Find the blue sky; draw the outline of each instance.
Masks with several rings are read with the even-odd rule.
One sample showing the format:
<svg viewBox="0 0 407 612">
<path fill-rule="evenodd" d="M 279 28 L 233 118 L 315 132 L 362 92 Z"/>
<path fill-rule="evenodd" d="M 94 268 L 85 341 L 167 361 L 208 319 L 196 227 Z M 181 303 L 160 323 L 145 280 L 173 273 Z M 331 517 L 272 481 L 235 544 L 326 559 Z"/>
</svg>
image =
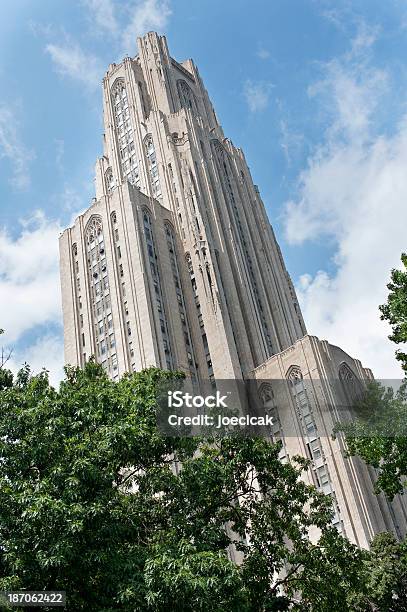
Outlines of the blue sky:
<svg viewBox="0 0 407 612">
<path fill-rule="evenodd" d="M 3 0 L 0 36 L 0 326 L 6 328 L 5 345 L 13 347 L 12 368 L 28 359 L 36 370 L 45 365 L 56 382 L 63 364 L 57 245 L 58 232 L 89 204 L 93 194 L 93 165 L 101 150 L 102 121 L 100 80 L 109 63 L 136 53 L 136 36 L 152 29 L 166 34 L 172 55 L 180 61 L 192 56 L 198 66 L 227 135 L 243 150 L 263 197 L 301 301 L 309 332 L 339 345 L 374 369 L 376 376 L 399 376 L 385 324 L 379 320 L 377 305 L 384 301 L 390 268 L 398 265 L 399 255 L 407 246 L 407 1 L 251 0 L 197 1 L 187 0 Z"/>
</svg>

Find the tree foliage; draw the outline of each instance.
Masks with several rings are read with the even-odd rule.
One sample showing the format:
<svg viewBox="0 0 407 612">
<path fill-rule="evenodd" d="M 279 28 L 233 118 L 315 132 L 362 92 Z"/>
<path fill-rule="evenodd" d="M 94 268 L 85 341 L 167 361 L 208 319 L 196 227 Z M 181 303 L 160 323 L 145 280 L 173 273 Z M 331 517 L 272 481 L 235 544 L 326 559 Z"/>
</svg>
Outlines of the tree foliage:
<svg viewBox="0 0 407 612">
<path fill-rule="evenodd" d="M 365 562 L 364 569 L 367 579 L 367 587 L 371 609 L 383 612 L 407 612 L 407 541 L 398 542 L 392 533 L 382 533 L 375 538 L 372 544 L 370 554 Z"/>
<path fill-rule="evenodd" d="M 407 473 L 407 378 L 396 392 L 391 388 L 386 388 L 377 381 L 369 383 L 363 397 L 355 403 L 356 420 L 349 424 L 338 424 L 337 430 L 342 430 L 345 434 L 349 454 L 359 456 L 368 464 L 377 469 L 378 477 L 375 487 L 376 492 L 383 492 L 391 499 L 398 493 L 404 492 Z M 407 344 L 407 254 L 402 254 L 401 259 L 405 270 L 392 269 L 391 282 L 387 285 L 389 292 L 387 303 L 379 307 L 382 314 L 381 319 L 389 322 L 392 327 L 392 334 L 388 338 L 397 344 Z M 398 348 L 396 356 L 407 374 L 407 354 Z"/>
<path fill-rule="evenodd" d="M 177 374 L 151 369 L 123 377 L 118 383 L 108 379 L 99 365 L 89 362 L 83 370 L 69 367 L 58 391 L 50 386 L 45 372 L 33 377 L 26 365 L 13 380 L 10 376 L 0 389 L 0 590 L 27 589 L 66 589 L 69 611 L 183 611 L 254 612 L 277 610 L 347 611 L 355 609 L 356 602 L 368 602 L 365 572 L 361 571 L 369 556 L 348 542 L 332 527 L 329 500 L 303 481 L 301 475 L 308 463 L 303 459 L 284 464 L 278 460 L 279 447 L 259 438 L 225 437 L 218 439 L 164 438 L 156 428 L 156 402 L 158 385 Z M 319 544 L 312 544 L 308 536 L 310 529 L 320 530 Z M 228 557 L 232 552 L 243 557 L 238 565 Z"/>
<path fill-rule="evenodd" d="M 386 388 L 376 380 L 369 383 L 363 396 L 354 406 L 354 411 L 357 416 L 351 423 L 339 424 L 336 429 L 345 433 L 347 446 L 347 453 L 353 456 L 357 455 L 377 470 L 377 479 L 375 485 L 376 493 L 384 492 L 389 499 L 393 499 L 396 494 L 403 493 L 406 485 L 407 467 L 407 381 L 403 382 L 397 391 L 390 387 Z"/>
<path fill-rule="evenodd" d="M 401 260 L 405 270 L 393 269 L 391 273 L 391 281 L 387 286 L 389 293 L 386 304 L 380 306 L 381 316 L 381 320 L 387 320 L 392 327 L 392 333 L 388 338 L 397 344 L 402 344 L 407 345 L 407 253 L 402 253 Z M 401 363 L 403 369 L 407 374 L 407 353 L 399 348 L 396 352 L 396 357 Z"/>
</svg>

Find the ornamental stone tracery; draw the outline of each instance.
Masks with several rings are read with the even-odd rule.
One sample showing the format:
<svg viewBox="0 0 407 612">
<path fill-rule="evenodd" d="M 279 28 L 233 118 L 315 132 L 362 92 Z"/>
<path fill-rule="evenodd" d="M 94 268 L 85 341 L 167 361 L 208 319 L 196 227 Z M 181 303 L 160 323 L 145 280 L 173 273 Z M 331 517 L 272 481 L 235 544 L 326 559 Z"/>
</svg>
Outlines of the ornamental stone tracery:
<svg viewBox="0 0 407 612">
<path fill-rule="evenodd" d="M 177 82 L 177 89 L 181 105 L 181 107 L 188 109 L 197 114 L 198 109 L 195 95 L 190 87 L 186 81 L 180 78 Z"/>
</svg>

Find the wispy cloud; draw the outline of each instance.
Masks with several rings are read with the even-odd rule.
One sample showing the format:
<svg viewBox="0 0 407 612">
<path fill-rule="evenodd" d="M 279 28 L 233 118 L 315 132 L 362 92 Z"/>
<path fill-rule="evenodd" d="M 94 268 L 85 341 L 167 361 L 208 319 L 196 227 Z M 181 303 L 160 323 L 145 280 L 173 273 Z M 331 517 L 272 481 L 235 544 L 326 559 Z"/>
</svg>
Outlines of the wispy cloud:
<svg viewBox="0 0 407 612">
<path fill-rule="evenodd" d="M 348 58 L 354 57 L 360 60 L 371 48 L 377 40 L 380 33 L 380 26 L 368 24 L 362 21 L 359 24 L 357 32 L 351 43 L 351 50 Z"/>
<path fill-rule="evenodd" d="M 274 87 L 270 82 L 247 80 L 244 85 L 243 93 L 250 111 L 254 113 L 265 110 L 268 106 L 271 89 Z"/>
<path fill-rule="evenodd" d="M 172 12 L 170 0 L 129 0 L 125 1 L 103 0 L 82 0 L 88 11 L 91 23 L 91 32 L 97 35 L 108 34 L 122 54 L 134 55 L 136 51 L 136 37 L 143 35 L 149 31 L 154 30 L 161 32 L 165 30 Z"/>
<path fill-rule="evenodd" d="M 362 23 L 359 27 L 356 35 L 351 42 L 350 49 L 343 57 L 335 59 L 325 64 L 323 78 L 309 87 L 308 91 L 309 97 L 317 97 L 320 102 L 321 110 L 326 113 L 330 120 L 328 126 L 326 135 L 335 142 L 338 138 L 345 139 L 362 139 L 370 136 L 370 123 L 377 118 L 374 113 L 382 100 L 382 96 L 387 92 L 389 73 L 371 64 L 371 49 L 378 36 L 378 29 Z"/>
<path fill-rule="evenodd" d="M 34 153 L 22 141 L 19 132 L 19 124 L 15 112 L 11 110 L 10 105 L 0 104 L 0 158 L 7 159 L 11 166 L 12 170 L 10 181 L 13 187 L 19 190 L 24 190 L 28 188 L 30 184 L 29 162 L 34 158 Z"/>
<path fill-rule="evenodd" d="M 83 5 L 87 8 L 90 14 L 91 18 L 92 31 L 98 35 L 106 33 L 116 36 L 119 30 L 119 26 L 116 15 L 116 8 L 115 3 L 111 0 L 82 0 Z"/>
<path fill-rule="evenodd" d="M 281 136 L 280 141 L 280 145 L 283 151 L 286 160 L 287 166 L 291 166 L 293 156 L 297 155 L 301 149 L 304 143 L 304 139 L 303 134 L 293 131 L 289 126 L 286 120 L 282 119 L 280 122 L 280 130 Z"/>
<path fill-rule="evenodd" d="M 126 9 L 128 14 L 129 22 L 123 33 L 122 42 L 124 53 L 134 54 L 136 46 L 136 38 L 151 30 L 157 30 L 160 32 L 164 31 L 172 12 L 169 0 L 141 0 L 143 1 L 129 2 L 126 3 Z"/>
<path fill-rule="evenodd" d="M 334 263 L 337 270 L 330 274 L 322 268 L 316 275 L 304 274 L 297 285 L 309 331 L 340 346 L 372 368 L 378 377 L 399 377 L 400 371 L 393 356 L 394 348 L 386 338 L 389 330 L 379 318 L 378 305 L 385 301 L 390 269 L 397 266 L 400 254 L 406 247 L 407 207 L 407 115 L 395 119 L 389 130 L 378 130 L 380 109 L 392 101 L 388 88 L 389 74 L 373 64 L 368 52 L 376 37 L 364 28 L 357 33 L 348 53 L 324 66 L 325 77 L 310 89 L 320 112 L 326 117 L 327 123 L 323 139 L 315 149 L 299 178 L 299 197 L 286 204 L 285 220 L 286 236 L 291 244 L 316 241 L 328 236 L 335 241 Z"/>
<path fill-rule="evenodd" d="M 256 54 L 260 59 L 265 60 L 269 58 L 270 58 L 271 54 L 270 53 L 267 49 L 264 48 L 260 48 L 257 52 Z"/>
<path fill-rule="evenodd" d="M 69 185 L 65 185 L 62 193 L 60 196 L 60 200 L 63 206 L 63 209 L 67 211 L 76 215 L 81 214 L 78 211 L 86 210 L 89 204 L 84 197 L 82 193 L 81 195 L 76 189 Z"/>
<path fill-rule="evenodd" d="M 63 362 L 62 315 L 60 297 L 58 238 L 62 228 L 58 222 L 47 219 L 42 211 L 36 211 L 31 218 L 20 220 L 21 230 L 19 236 L 13 237 L 3 229 L 0 230 L 0 303 L 9 306 L 2 309 L 0 325 L 6 332 L 1 338 L 1 345 L 13 349 L 12 358 L 6 365 L 14 371 L 18 370 L 24 362 L 30 363 L 34 371 L 39 371 L 44 367 L 50 371 L 51 381 L 56 384 L 61 378 Z"/>
<path fill-rule="evenodd" d="M 61 230 L 59 223 L 47 220 L 42 212 L 37 211 L 31 219 L 22 222 L 20 235 L 15 238 L 11 237 L 4 229 L 0 231 L 0 304 L 11 304 L 12 307 L 2 309 L 2 316 L 1 327 L 6 330 L 7 338 L 9 342 L 17 341 L 23 334 L 38 325 L 51 322 L 58 322 L 61 316 L 59 282 L 58 255 L 58 236 Z"/>
<path fill-rule="evenodd" d="M 30 365 L 32 373 L 38 373 L 45 369 L 49 372 L 50 383 L 57 387 L 63 377 L 64 351 L 62 334 L 46 333 L 45 335 L 41 335 L 32 342 L 22 348 L 18 347 L 13 349 L 11 354 L 11 358 L 7 363 L 6 367 L 15 373 L 26 363 Z"/>
<path fill-rule="evenodd" d="M 86 8 L 90 23 L 90 33 L 95 36 L 108 36 L 115 54 L 126 55 L 135 55 L 137 48 L 137 37 L 142 35 L 151 30 L 164 31 L 172 13 L 170 0 L 130 0 L 121 2 L 112 0 L 81 0 Z M 50 57 L 57 73 L 64 77 L 68 77 L 81 83 L 90 89 L 98 87 L 106 67 L 101 59 L 93 53 L 87 50 L 87 42 L 81 43 L 72 37 L 50 25 L 45 26 L 35 23 L 31 23 L 31 29 L 36 36 L 40 35 L 49 41 L 45 47 L 45 51 Z"/>
<path fill-rule="evenodd" d="M 56 44 L 50 43 L 46 45 L 45 50 L 52 60 L 56 71 L 62 76 L 66 76 L 72 79 L 79 81 L 91 89 L 99 86 L 103 76 L 104 68 L 102 63 L 99 58 L 92 54 L 85 51 L 77 42 L 68 39 L 62 44 Z"/>
</svg>

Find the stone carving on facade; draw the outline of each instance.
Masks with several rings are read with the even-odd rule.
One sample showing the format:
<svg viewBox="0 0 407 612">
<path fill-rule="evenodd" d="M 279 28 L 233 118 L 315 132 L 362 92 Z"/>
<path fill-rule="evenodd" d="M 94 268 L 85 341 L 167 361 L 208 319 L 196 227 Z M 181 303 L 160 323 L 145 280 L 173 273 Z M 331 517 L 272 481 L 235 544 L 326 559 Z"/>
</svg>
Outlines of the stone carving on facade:
<svg viewBox="0 0 407 612">
<path fill-rule="evenodd" d="M 180 101 L 182 107 L 190 110 L 196 114 L 198 109 L 196 98 L 191 88 L 185 80 L 179 79 L 177 82 L 177 88 Z"/>
<path fill-rule="evenodd" d="M 259 398 L 263 405 L 263 406 L 274 399 L 274 395 L 272 387 L 273 386 L 269 383 L 262 383 L 259 388 L 258 390 L 258 394 Z"/>
</svg>

